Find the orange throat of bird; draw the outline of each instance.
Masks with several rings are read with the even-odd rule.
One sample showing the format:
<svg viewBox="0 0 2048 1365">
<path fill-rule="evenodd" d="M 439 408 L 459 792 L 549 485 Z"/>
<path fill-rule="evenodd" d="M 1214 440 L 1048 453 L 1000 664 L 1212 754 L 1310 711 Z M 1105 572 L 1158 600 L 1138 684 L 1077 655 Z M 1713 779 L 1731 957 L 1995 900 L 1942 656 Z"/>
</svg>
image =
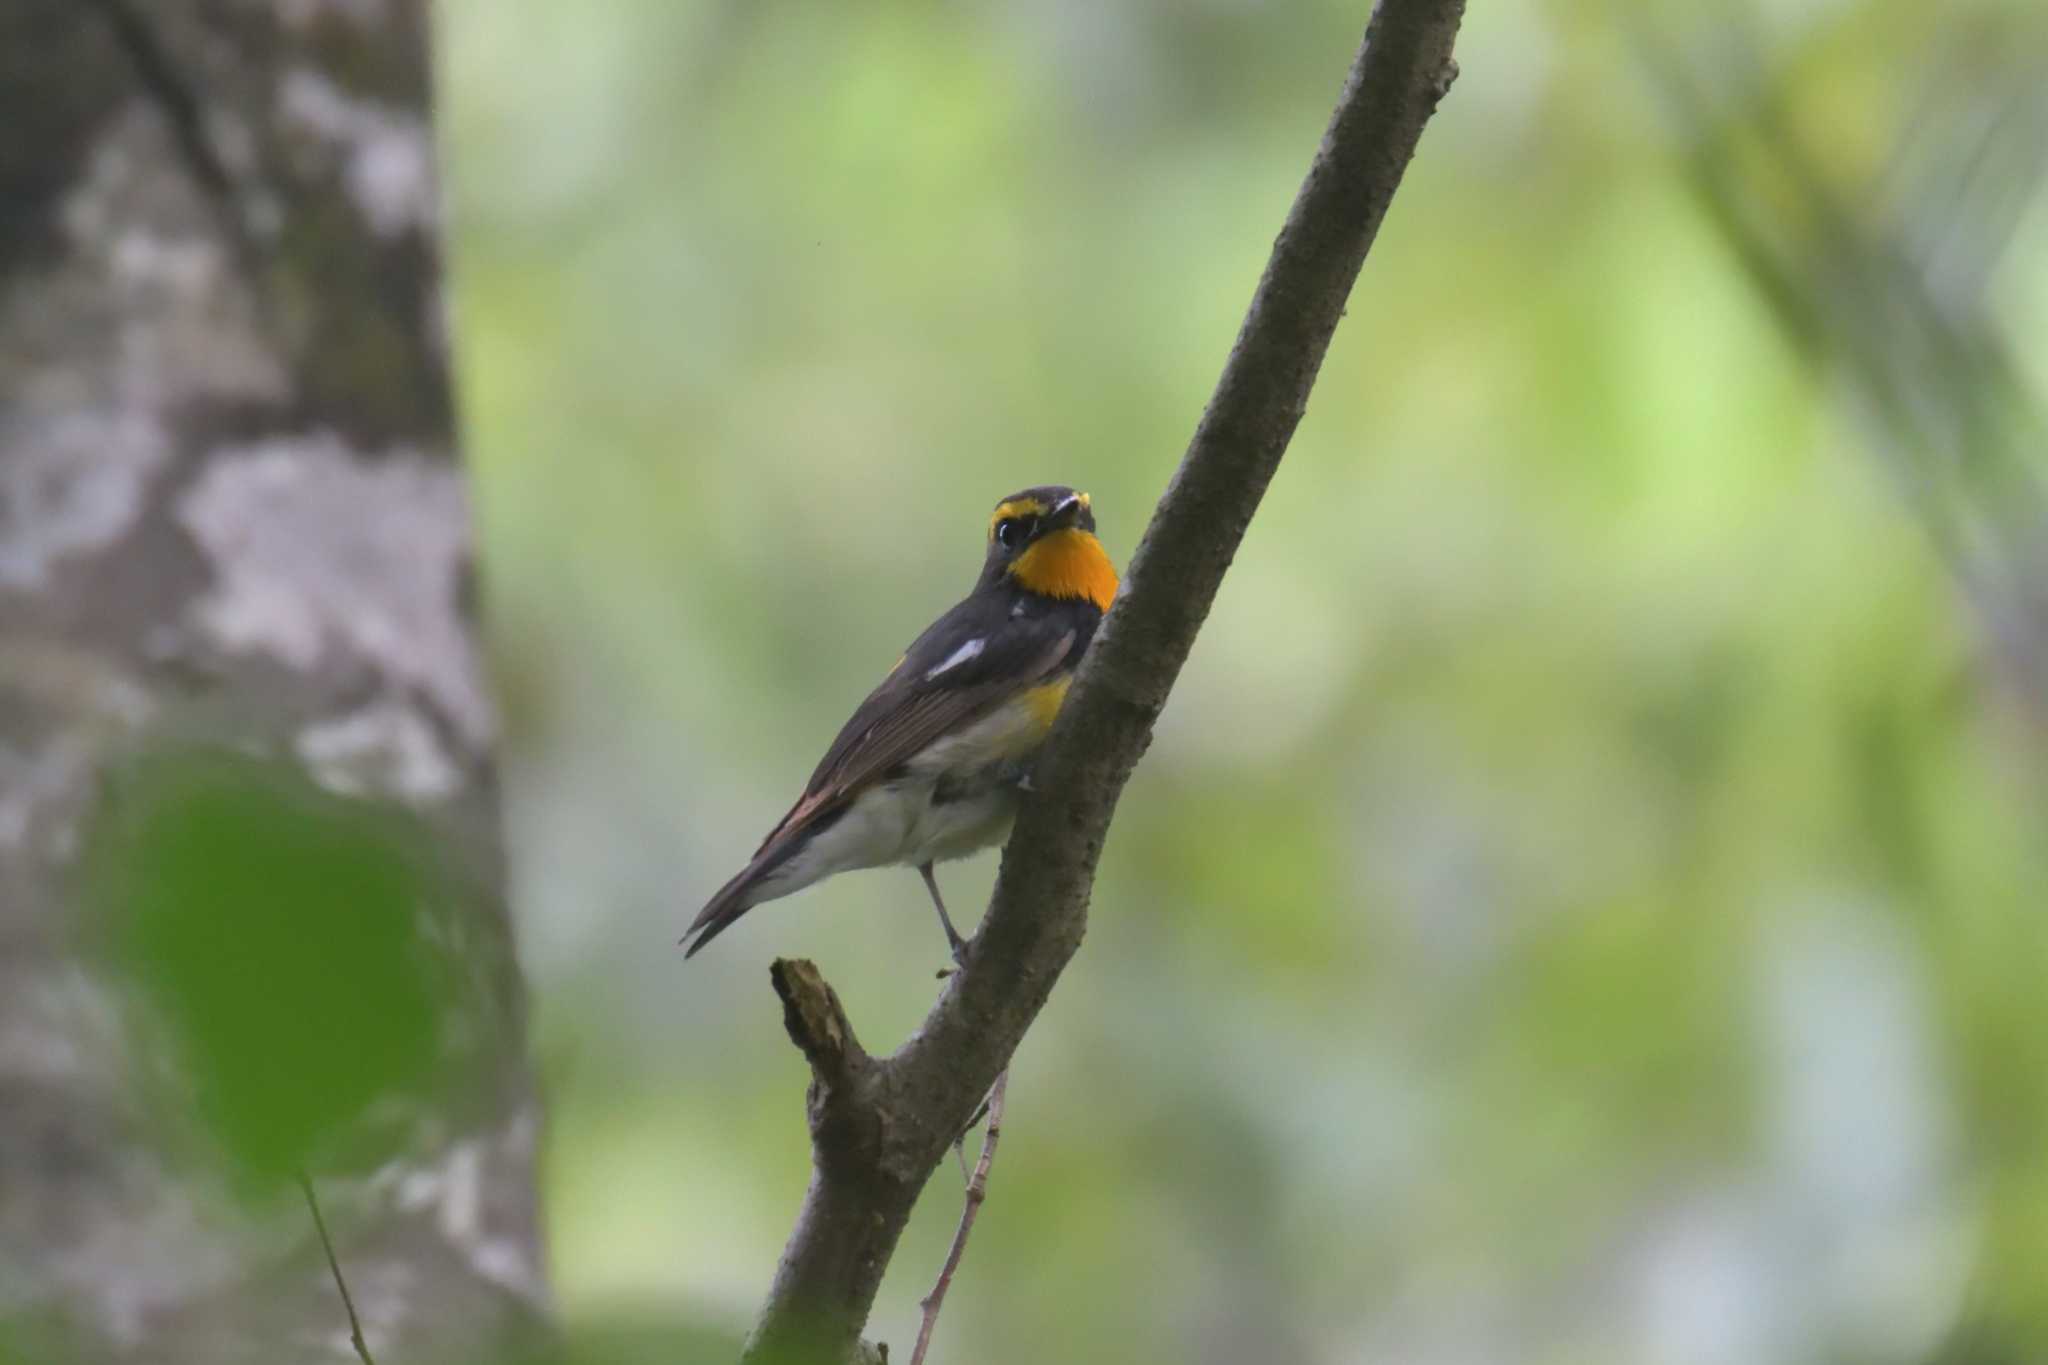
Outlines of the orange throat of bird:
<svg viewBox="0 0 2048 1365">
<path fill-rule="evenodd" d="M 1027 548 L 1007 569 L 1011 579 L 1028 592 L 1057 599 L 1089 600 L 1106 613 L 1118 588 L 1118 575 L 1108 555 L 1097 538 L 1085 530 L 1070 528 L 1050 533 Z"/>
</svg>

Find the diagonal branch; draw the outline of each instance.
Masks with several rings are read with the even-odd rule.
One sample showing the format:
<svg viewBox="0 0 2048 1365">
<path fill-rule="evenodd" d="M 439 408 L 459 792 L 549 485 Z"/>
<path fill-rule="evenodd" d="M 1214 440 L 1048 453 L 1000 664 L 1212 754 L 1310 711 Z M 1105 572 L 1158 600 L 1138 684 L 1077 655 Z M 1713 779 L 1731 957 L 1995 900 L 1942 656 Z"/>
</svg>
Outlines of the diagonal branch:
<svg viewBox="0 0 2048 1365">
<path fill-rule="evenodd" d="M 1003 1070 L 1082 939 L 1094 871 L 1119 794 L 1141 754 L 1242 537 L 1299 421 L 1352 285 L 1429 118 L 1457 73 L 1452 51 L 1463 0 L 1380 0 L 1317 154 L 1282 230 L 1211 401 L 1134 557 L 1123 588 L 1060 712 L 1004 855 L 993 899 L 964 968 L 953 977 L 918 1032 L 890 1058 L 860 1061 L 835 1077 L 811 1048 L 814 1177 L 744 1358 L 748 1363 L 841 1362 L 870 1355 L 859 1337 L 890 1256 L 922 1186 Z M 821 1092 L 839 1096 L 827 1113 Z"/>
</svg>

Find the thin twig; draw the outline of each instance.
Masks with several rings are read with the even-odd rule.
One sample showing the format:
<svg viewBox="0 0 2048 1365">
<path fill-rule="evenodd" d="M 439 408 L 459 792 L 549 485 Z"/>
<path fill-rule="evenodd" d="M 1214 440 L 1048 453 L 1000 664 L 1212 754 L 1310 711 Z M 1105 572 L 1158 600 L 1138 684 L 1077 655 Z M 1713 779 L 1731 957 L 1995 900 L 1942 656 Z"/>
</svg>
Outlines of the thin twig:
<svg viewBox="0 0 2048 1365">
<path fill-rule="evenodd" d="M 297 1177 L 320 1239 L 331 1273 L 344 1307 L 349 1325 L 351 1344 L 363 1365 L 375 1365 L 374 1359 L 367 1345 L 356 1310 L 347 1286 L 310 1180 L 303 1171 Z"/>
<path fill-rule="evenodd" d="M 944 1263 L 933 1289 L 921 1302 L 922 1322 L 909 1365 L 922 1365 L 946 1294 L 964 1253 L 964 1249 L 979 1209 L 986 1197 L 987 1181 L 1000 1136 L 1008 1074 L 1007 1068 L 997 1076 L 987 1100 L 987 1124 L 979 1157 L 966 1186 L 964 1207 Z"/>
</svg>

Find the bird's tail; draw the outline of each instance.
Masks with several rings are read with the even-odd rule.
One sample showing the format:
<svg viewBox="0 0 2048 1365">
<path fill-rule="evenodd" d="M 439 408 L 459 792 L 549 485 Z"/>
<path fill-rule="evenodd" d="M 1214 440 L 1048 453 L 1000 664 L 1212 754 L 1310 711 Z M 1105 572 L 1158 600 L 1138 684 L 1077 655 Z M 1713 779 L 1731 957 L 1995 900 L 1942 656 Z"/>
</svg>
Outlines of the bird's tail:
<svg viewBox="0 0 2048 1365">
<path fill-rule="evenodd" d="M 692 956 L 736 921 L 758 902 L 748 894 L 754 890 L 764 870 L 758 858 L 725 884 L 705 905 L 690 924 L 680 942 L 685 946 L 685 958 Z"/>
<path fill-rule="evenodd" d="M 774 875 L 807 846 L 817 833 L 836 819 L 844 803 L 834 804 L 819 796 L 808 796 L 791 809 L 763 841 L 751 861 L 709 900 L 684 933 L 685 957 L 692 956 L 755 905 L 784 896 L 817 879 L 817 871 L 795 881 Z"/>
</svg>

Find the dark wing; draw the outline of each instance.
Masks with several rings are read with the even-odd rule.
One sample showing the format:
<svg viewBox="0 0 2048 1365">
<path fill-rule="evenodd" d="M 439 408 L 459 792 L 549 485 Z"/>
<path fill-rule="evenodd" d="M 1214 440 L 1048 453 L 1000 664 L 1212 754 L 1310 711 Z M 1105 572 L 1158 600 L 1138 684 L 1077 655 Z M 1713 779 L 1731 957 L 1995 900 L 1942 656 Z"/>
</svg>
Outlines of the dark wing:
<svg viewBox="0 0 2048 1365">
<path fill-rule="evenodd" d="M 847 721 L 814 772 L 802 796 L 764 840 L 752 861 L 708 902 L 685 934 L 692 955 L 749 907 L 748 891 L 800 848 L 815 825 L 839 811 L 864 790 L 940 738 L 972 723 L 1058 669 L 1088 643 L 1071 621 L 1058 617 L 1010 615 L 1010 594 L 975 594 L 950 610 L 912 644 L 898 664 Z"/>
<path fill-rule="evenodd" d="M 799 802 L 763 843 L 762 850 L 855 795 L 945 735 L 974 722 L 1017 693 L 1044 679 L 1067 661 L 1076 644 L 1076 632 L 1063 620 L 1009 616 L 1007 594 L 971 597 L 947 613 L 913 643 L 895 669 L 855 711 L 817 766 Z"/>
</svg>

